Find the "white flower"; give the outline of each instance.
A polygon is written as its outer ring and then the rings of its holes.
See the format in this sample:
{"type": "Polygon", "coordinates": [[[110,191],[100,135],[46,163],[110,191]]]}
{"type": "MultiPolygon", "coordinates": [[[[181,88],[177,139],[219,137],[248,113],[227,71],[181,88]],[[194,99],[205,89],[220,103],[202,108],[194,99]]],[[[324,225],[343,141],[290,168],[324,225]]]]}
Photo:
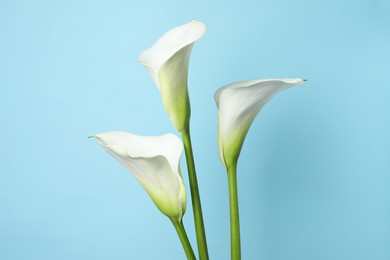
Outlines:
{"type": "Polygon", "coordinates": [[[181,140],[176,136],[172,134],[167,134],[159,136],[140,136],[124,132],[107,132],[95,135],[102,147],[126,168],[130,171],[147,192],[161,212],[170,218],[180,221],[186,209],[186,193],[184,184],[181,175],[179,162],[183,147],[181,140]]]}
{"type": "Polygon", "coordinates": [[[243,81],[231,84],[218,89],[214,96],[218,109],[218,147],[220,158],[226,168],[233,164],[237,163],[238,158],[246,135],[252,123],[256,116],[266,103],[274,96],[281,91],[286,89],[294,85],[303,85],[304,81],[298,78],[292,79],[262,79],[243,81]]]}
{"type": "Polygon", "coordinates": [[[179,132],[185,130],[188,125],[190,114],[190,106],[187,85],[189,60],[192,48],[195,42],[205,33],[206,27],[204,24],[198,21],[193,20],[188,23],[173,29],[164,34],[152,47],[146,50],[138,57],[138,61],[145,66],[150,73],[161,94],[164,107],[170,117],[173,124],[179,132]]]}

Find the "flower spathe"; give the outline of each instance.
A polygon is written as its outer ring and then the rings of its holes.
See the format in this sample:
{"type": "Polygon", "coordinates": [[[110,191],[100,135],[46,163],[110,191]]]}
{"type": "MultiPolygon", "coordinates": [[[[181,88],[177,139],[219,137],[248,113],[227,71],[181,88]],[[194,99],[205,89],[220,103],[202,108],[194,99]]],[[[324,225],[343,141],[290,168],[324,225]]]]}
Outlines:
{"type": "Polygon", "coordinates": [[[238,158],[247,133],[256,116],[266,103],[274,96],[281,91],[286,89],[294,85],[303,85],[304,80],[296,78],[290,79],[260,79],[237,82],[218,89],[214,96],[218,109],[218,147],[220,158],[226,168],[233,164],[237,163],[238,158]]]}
{"type": "Polygon", "coordinates": [[[193,20],[188,23],[170,30],[166,33],[150,48],[146,50],[138,57],[138,61],[149,71],[160,92],[164,106],[175,128],[180,132],[187,128],[190,116],[190,105],[187,86],[188,74],[188,69],[191,51],[194,44],[206,31],[206,26],[201,22],[193,20]]]}
{"type": "Polygon", "coordinates": [[[170,218],[180,221],[186,209],[186,193],[184,184],[181,175],[179,162],[183,147],[181,140],[176,136],[172,134],[167,134],[159,136],[141,136],[125,132],[106,132],[95,135],[102,147],[128,170],[135,177],[152,199],[161,212],[170,218]]]}

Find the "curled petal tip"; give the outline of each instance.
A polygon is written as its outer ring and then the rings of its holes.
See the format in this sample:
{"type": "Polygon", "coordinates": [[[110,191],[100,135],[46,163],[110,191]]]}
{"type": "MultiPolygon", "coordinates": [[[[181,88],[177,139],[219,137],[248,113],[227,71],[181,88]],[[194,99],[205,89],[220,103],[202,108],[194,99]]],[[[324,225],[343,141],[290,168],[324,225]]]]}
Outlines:
{"type": "Polygon", "coordinates": [[[88,136],[88,138],[96,138],[98,137],[91,135],[93,136],[88,136]]]}

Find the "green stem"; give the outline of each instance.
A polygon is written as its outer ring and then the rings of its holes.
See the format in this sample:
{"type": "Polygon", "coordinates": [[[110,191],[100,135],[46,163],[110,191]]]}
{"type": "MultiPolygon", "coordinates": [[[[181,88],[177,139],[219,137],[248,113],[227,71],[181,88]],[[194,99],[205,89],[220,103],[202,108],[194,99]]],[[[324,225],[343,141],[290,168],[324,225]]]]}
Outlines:
{"type": "Polygon", "coordinates": [[[229,193],[230,215],[230,223],[231,245],[231,260],[240,260],[241,258],[240,232],[239,215],[238,195],[237,184],[237,177],[236,170],[238,164],[234,163],[227,168],[228,180],[229,193]]]}
{"type": "Polygon", "coordinates": [[[196,260],[196,258],[189,240],[187,235],[183,224],[182,221],[175,220],[171,219],[172,222],[176,230],[181,242],[186,255],[188,260],[196,260]]]}
{"type": "Polygon", "coordinates": [[[183,141],[185,152],[187,164],[188,174],[189,178],[191,195],[193,210],[195,226],[198,248],[200,260],[209,260],[206,238],[204,225],[201,204],[196,173],[192,147],[190,133],[188,126],[187,129],[181,133],[183,141]]]}

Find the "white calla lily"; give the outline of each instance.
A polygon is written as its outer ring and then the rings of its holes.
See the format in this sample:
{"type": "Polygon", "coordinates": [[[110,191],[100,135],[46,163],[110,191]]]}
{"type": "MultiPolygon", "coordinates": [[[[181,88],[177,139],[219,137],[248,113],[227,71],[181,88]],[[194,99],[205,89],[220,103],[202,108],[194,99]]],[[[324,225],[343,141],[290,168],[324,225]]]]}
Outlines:
{"type": "Polygon", "coordinates": [[[220,158],[226,168],[237,162],[245,137],[252,123],[256,116],[266,103],[274,96],[281,91],[286,89],[294,85],[303,85],[304,80],[296,78],[290,79],[260,79],[237,82],[218,89],[214,96],[218,109],[218,147],[220,158]]]}
{"type": "Polygon", "coordinates": [[[146,50],[138,57],[138,61],[145,66],[150,73],[161,94],[164,107],[170,117],[172,122],[178,131],[182,132],[188,125],[190,114],[190,106],[187,85],[189,60],[192,48],[194,44],[206,31],[206,27],[203,23],[193,20],[188,23],[173,29],[164,34],[152,47],[146,50]]]}
{"type": "Polygon", "coordinates": [[[180,221],[186,209],[186,193],[184,184],[181,175],[179,162],[183,147],[181,140],[176,136],[172,134],[167,134],[159,136],[141,136],[132,134],[125,132],[106,132],[95,135],[102,147],[126,168],[130,171],[142,186],[152,199],[160,211],[170,218],[176,220],[180,221]]]}

